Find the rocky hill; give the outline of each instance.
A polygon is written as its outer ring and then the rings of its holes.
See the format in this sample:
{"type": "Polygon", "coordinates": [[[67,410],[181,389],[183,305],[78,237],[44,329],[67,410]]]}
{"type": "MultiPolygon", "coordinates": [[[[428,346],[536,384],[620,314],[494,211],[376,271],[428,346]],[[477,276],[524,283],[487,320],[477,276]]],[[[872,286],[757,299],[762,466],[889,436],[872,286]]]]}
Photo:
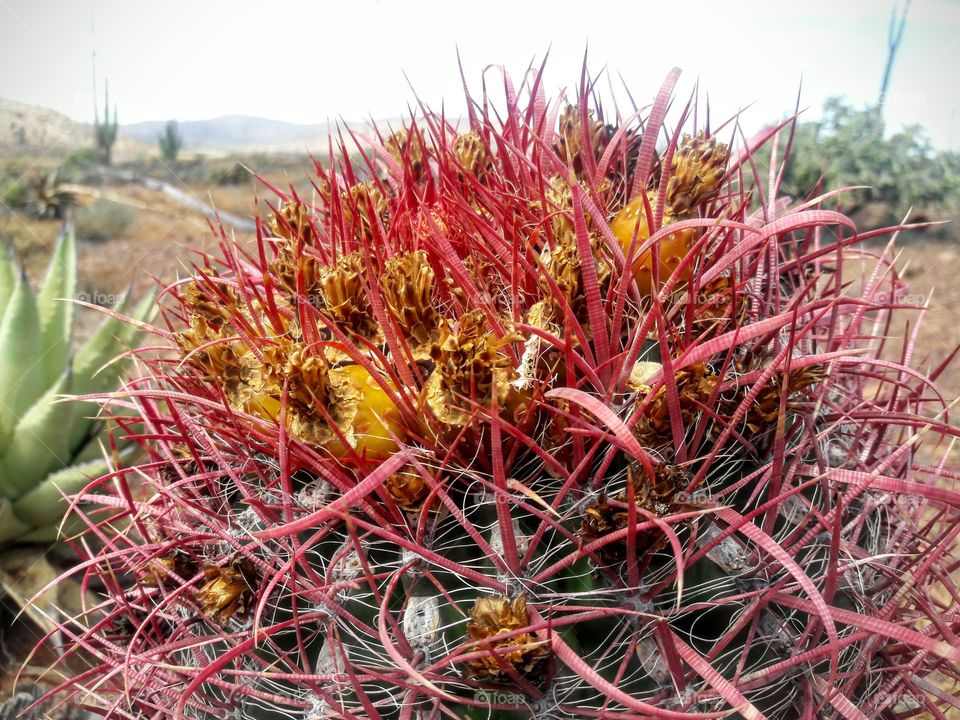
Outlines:
{"type": "MultiPolygon", "coordinates": [[[[262,152],[302,153],[305,149],[320,154],[327,149],[330,132],[335,131],[336,123],[299,124],[245,115],[230,115],[208,120],[180,122],[179,129],[187,152],[239,153],[262,152]]],[[[0,154],[68,153],[92,145],[93,125],[77,121],[57,111],[0,97],[0,154]]],[[[119,159],[155,154],[158,150],[158,137],[163,131],[167,120],[122,124],[113,155],[119,159]]],[[[399,117],[376,122],[383,132],[401,127],[404,123],[399,117]]],[[[372,132],[371,122],[346,123],[349,128],[365,133],[372,132]]]]}
{"type": "MultiPolygon", "coordinates": [[[[51,109],[28,104],[0,97],[0,154],[23,154],[40,152],[59,154],[72,152],[93,145],[93,128],[91,124],[76,121],[66,115],[51,109]]],[[[142,146],[138,141],[120,136],[114,149],[115,155],[131,155],[142,151],[142,146]]]]}

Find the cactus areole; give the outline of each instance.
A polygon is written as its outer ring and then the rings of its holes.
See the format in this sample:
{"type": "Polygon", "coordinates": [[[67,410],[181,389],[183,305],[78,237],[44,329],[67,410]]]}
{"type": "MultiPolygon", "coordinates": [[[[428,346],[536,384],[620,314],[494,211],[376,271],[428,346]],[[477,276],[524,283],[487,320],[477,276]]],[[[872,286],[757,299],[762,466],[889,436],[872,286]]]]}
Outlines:
{"type": "Polygon", "coordinates": [[[93,664],[57,689],[110,718],[895,718],[942,714],[957,702],[946,688],[958,676],[960,605],[955,573],[960,493],[947,488],[939,440],[956,436],[932,381],[908,365],[909,350],[886,348],[907,309],[890,248],[860,242],[897,229],[861,232],[825,198],[779,198],[777,143],[762,168],[756,154],[783,126],[742,142],[735,121],[709,126],[693,104],[668,112],[676,71],[648,110],[626,116],[604,114],[586,80],[570,100],[549,100],[536,73],[500,101],[483,96],[457,124],[424,108],[393,135],[342,137],[339,155],[316,166],[311,196],[277,189],[273,212],[259,219],[256,245],[229,240],[159,296],[163,317],[140,361],[147,374],[107,401],[134,408],[146,459],[84,490],[82,512],[99,541],[81,569],[107,590],[100,604],[62,624],[62,636],[93,664]]]}

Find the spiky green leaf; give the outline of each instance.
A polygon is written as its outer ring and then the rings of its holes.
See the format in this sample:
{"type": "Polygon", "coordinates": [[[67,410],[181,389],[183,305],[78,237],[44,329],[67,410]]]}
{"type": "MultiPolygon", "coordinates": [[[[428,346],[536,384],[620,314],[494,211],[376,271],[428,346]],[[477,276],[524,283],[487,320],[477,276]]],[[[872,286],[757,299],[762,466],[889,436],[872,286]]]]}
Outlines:
{"type": "Polygon", "coordinates": [[[53,386],[35,403],[29,408],[17,425],[13,436],[5,452],[0,458],[2,472],[15,499],[26,492],[53,470],[68,464],[74,453],[74,448],[70,446],[72,434],[71,427],[82,422],[75,419],[76,405],[59,402],[63,394],[72,391],[72,374],[68,368],[53,386]]]}
{"type": "MultiPolygon", "coordinates": [[[[124,351],[136,345],[142,335],[142,329],[117,317],[111,316],[106,318],[94,336],[78,351],[74,361],[74,386],[76,394],[103,392],[110,388],[116,381],[123,369],[123,362],[111,362],[124,351]]],[[[128,314],[134,320],[143,321],[149,317],[154,306],[153,294],[148,294],[130,309],[130,301],[126,297],[114,308],[114,312],[123,315],[128,314]]]]}
{"type": "MultiPolygon", "coordinates": [[[[73,388],[72,393],[82,395],[106,392],[116,387],[128,363],[124,360],[116,360],[120,354],[137,344],[143,332],[140,328],[110,315],[102,324],[96,333],[78,353],[74,361],[73,388]]],[[[91,434],[91,424],[99,415],[100,407],[94,402],[77,402],[75,408],[77,421],[68,429],[70,446],[76,450],[91,434]]],[[[153,294],[148,294],[131,309],[126,298],[113,311],[123,314],[129,309],[131,318],[142,321],[148,318],[154,307],[153,294]]]]}
{"type": "Polygon", "coordinates": [[[45,383],[54,383],[62,373],[70,354],[75,306],[71,300],[76,292],[77,265],[74,228],[71,224],[67,224],[60,235],[38,295],[37,305],[40,322],[45,383]]]}
{"type": "Polygon", "coordinates": [[[25,274],[21,275],[16,283],[0,324],[0,454],[10,441],[15,425],[24,412],[39,398],[45,388],[37,305],[25,274]]]}
{"type": "Polygon", "coordinates": [[[12,249],[9,247],[0,248],[0,317],[2,317],[7,303],[12,293],[16,280],[16,275],[12,255],[12,249]]]}
{"type": "Polygon", "coordinates": [[[0,497],[0,544],[12,541],[18,539],[25,534],[31,531],[31,526],[19,519],[13,509],[12,504],[7,498],[0,497]]]}
{"type": "MultiPolygon", "coordinates": [[[[22,523],[38,528],[59,524],[67,506],[62,498],[79,492],[93,480],[110,472],[111,463],[102,456],[84,463],[73,465],[50,474],[40,483],[26,494],[12,504],[12,509],[17,519],[22,523]]],[[[131,446],[120,452],[119,458],[122,463],[135,455],[137,448],[131,446]]]]}

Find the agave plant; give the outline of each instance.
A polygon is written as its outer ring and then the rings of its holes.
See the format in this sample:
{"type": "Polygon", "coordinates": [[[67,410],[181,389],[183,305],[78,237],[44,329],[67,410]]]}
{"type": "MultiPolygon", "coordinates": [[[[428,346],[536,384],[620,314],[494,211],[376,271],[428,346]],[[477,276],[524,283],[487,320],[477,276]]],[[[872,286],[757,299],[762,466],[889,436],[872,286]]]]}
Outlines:
{"type": "MultiPolygon", "coordinates": [[[[141,332],[136,325],[123,322],[118,313],[128,309],[124,300],[86,343],[74,353],[72,345],[76,290],[76,250],[73,226],[64,225],[39,292],[35,295],[23,270],[18,271],[9,253],[0,253],[0,447],[0,544],[19,542],[51,542],[56,540],[68,504],[63,499],[109,471],[104,449],[111,450],[96,403],[66,404],[59,402],[65,393],[96,394],[112,389],[118,382],[124,362],[110,363],[121,351],[134,343],[141,332]]],[[[147,296],[133,311],[133,317],[143,317],[152,309],[153,299],[147,296]]],[[[138,449],[130,442],[116,449],[128,458],[138,449]]]]}
{"type": "Polygon", "coordinates": [[[778,153],[755,183],[754,153],[788,124],[736,145],[736,124],[708,127],[691,102],[673,128],[665,122],[676,70],[648,111],[605,118],[585,82],[573,103],[548,102],[536,73],[496,111],[485,93],[462,130],[426,108],[403,130],[388,137],[341,139],[339,159],[317,166],[313,201],[277,189],[276,211],[261,222],[254,249],[222,237],[220,251],[163,292],[159,345],[142,358],[151,375],[111,401],[136,412],[148,457],[138,468],[111,473],[80,496],[82,514],[102,544],[80,567],[108,590],[102,602],[60,628],[93,665],[58,688],[109,718],[901,718],[958,706],[933,680],[958,676],[960,599],[955,576],[960,493],[937,485],[953,471],[917,460],[918,443],[956,436],[932,381],[911,366],[915,331],[895,356],[887,348],[904,290],[886,249],[873,256],[859,244],[897,229],[862,232],[829,206],[836,194],[794,202],[777,195],[778,153]],[[348,139],[360,152],[362,167],[351,162],[348,139]]]}

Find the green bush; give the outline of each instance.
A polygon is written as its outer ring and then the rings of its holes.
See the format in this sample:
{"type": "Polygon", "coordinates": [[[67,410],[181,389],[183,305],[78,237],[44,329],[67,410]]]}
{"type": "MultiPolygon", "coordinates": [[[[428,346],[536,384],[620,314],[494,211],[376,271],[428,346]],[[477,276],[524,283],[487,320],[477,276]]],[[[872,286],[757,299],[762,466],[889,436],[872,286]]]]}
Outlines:
{"type": "Polygon", "coordinates": [[[250,182],[252,177],[250,172],[238,162],[227,168],[217,168],[210,173],[209,180],[214,184],[223,186],[238,185],[250,182]]]}
{"type": "Polygon", "coordinates": [[[869,187],[848,197],[844,207],[849,213],[868,202],[884,203],[894,214],[901,214],[913,206],[944,209],[955,206],[960,188],[960,156],[955,152],[938,152],[931,145],[920,126],[910,125],[893,134],[885,134],[884,124],[874,108],[855,109],[840,98],[826,100],[820,120],[797,123],[791,155],[782,183],[783,192],[801,198],[820,188],[861,185],[869,187]]]}
{"type": "Polygon", "coordinates": [[[68,169],[81,168],[87,165],[94,164],[97,160],[97,151],[93,148],[82,148],[71,153],[64,162],[64,167],[68,169]]]}
{"type": "Polygon", "coordinates": [[[26,201],[24,183],[18,179],[10,179],[3,184],[0,194],[0,198],[4,204],[12,208],[19,208],[23,206],[26,201]]]}
{"type": "Polygon", "coordinates": [[[76,231],[79,238],[89,241],[100,241],[121,236],[132,226],[136,219],[135,212],[130,208],[124,205],[107,201],[99,200],[89,206],[78,209],[76,213],[76,231]]]}

